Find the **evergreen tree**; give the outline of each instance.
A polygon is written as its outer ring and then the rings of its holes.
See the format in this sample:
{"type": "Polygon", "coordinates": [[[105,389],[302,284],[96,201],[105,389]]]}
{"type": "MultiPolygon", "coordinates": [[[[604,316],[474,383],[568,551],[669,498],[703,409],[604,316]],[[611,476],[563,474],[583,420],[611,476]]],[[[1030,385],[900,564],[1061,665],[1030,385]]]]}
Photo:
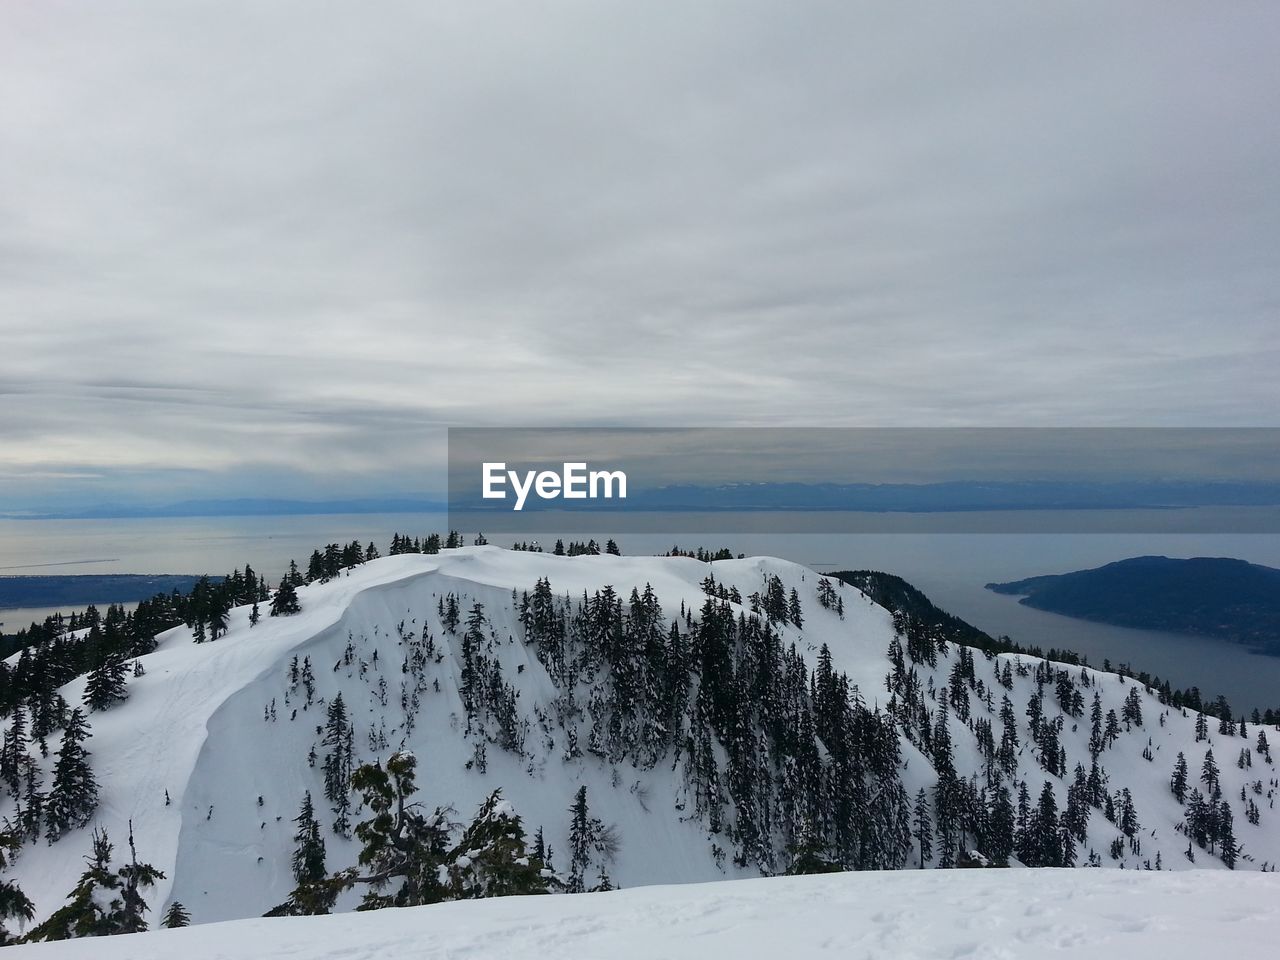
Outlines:
{"type": "Polygon", "coordinates": [[[335,816],[334,831],[344,837],[349,836],[350,784],[354,762],[354,732],[340,691],[329,704],[324,744],[329,749],[324,756],[323,767],[326,799],[330,801],[335,816]]]}
{"type": "Polygon", "coordinates": [[[1127,726],[1143,726],[1143,717],[1141,707],[1141,699],[1137,687],[1131,687],[1122,708],[1122,716],[1127,726]]]}
{"type": "Polygon", "coordinates": [[[1184,754],[1179,752],[1170,784],[1172,793],[1181,805],[1185,803],[1188,783],[1188,766],[1184,754]]]}
{"type": "Polygon", "coordinates": [[[282,579],[270,606],[270,617],[298,614],[301,609],[294,582],[286,577],[282,579]]]}
{"type": "Polygon", "coordinates": [[[924,869],[925,863],[932,859],[933,852],[932,845],[933,838],[932,825],[927,796],[923,787],[918,790],[915,802],[913,826],[915,830],[913,834],[919,846],[920,868],[924,869]]]}
{"type": "Polygon", "coordinates": [[[161,922],[162,927],[172,929],[190,926],[191,917],[189,913],[180,901],[174,900],[167,910],[161,922]]]}
{"type": "Polygon", "coordinates": [[[130,862],[117,869],[111,869],[112,846],[105,832],[94,830],[92,852],[86,859],[87,869],[65,904],[31,932],[27,939],[37,942],[141,932],[148,928],[144,915],[148,908],[142,893],[165,875],[149,864],[138,863],[130,832],[130,862]]]}
{"type": "MultiPolygon", "coordinates": [[[[14,882],[0,879],[0,947],[12,942],[12,935],[6,927],[6,921],[16,920],[21,924],[33,919],[35,911],[34,904],[14,882]]],[[[20,849],[22,839],[10,832],[0,832],[0,871],[7,869],[9,857],[20,849]]]]}
{"type": "Polygon", "coordinates": [[[549,893],[554,879],[540,857],[531,857],[527,851],[522,821],[508,802],[502,799],[500,790],[495,790],[484,801],[458,843],[449,853],[447,869],[452,897],[460,899],[549,893]]]}
{"type": "Polygon", "coordinates": [[[385,768],[378,764],[366,764],[354,772],[352,782],[372,816],[356,827],[355,834],[362,846],[357,862],[366,874],[349,873],[347,882],[364,884],[370,887],[359,909],[366,910],[389,906],[410,906],[438,902],[447,898],[448,891],[441,879],[441,869],[447,861],[450,824],[446,811],[438,807],[431,815],[423,814],[419,805],[410,799],[416,790],[416,758],[410,753],[398,752],[388,759],[385,768]]]}
{"type": "Polygon", "coordinates": [[[585,879],[588,868],[597,856],[601,858],[601,869],[604,861],[612,860],[617,846],[616,831],[588,813],[587,789],[584,785],[579,788],[569,809],[571,819],[569,839],[570,851],[570,875],[565,888],[570,893],[582,892],[587,889],[585,879]]]}
{"type": "Polygon", "coordinates": [[[1036,861],[1029,865],[1054,867],[1062,866],[1064,859],[1056,798],[1050,781],[1045,781],[1032,822],[1031,830],[1032,838],[1032,851],[1036,861]]]}
{"type": "Polygon", "coordinates": [[[81,712],[78,708],[73,710],[66,724],[54,767],[52,788],[47,801],[45,818],[47,835],[50,843],[55,842],[67,830],[87,825],[97,805],[97,785],[89,761],[90,756],[82,744],[91,734],[81,712]]]}
{"type": "Polygon", "coordinates": [[[591,859],[592,833],[587,801],[587,789],[585,784],[578,789],[570,809],[570,871],[567,889],[572,893],[585,891],[584,876],[591,859]]]}
{"type": "Polygon", "coordinates": [[[148,926],[144,915],[149,909],[142,892],[154,886],[157,880],[164,879],[165,875],[150,864],[143,864],[138,862],[132,826],[130,821],[128,838],[130,861],[116,871],[121,901],[121,910],[117,922],[119,933],[135,933],[144,932],[148,926]]]}
{"type": "Polygon", "coordinates": [[[315,818],[310,791],[306,791],[299,814],[294,820],[297,827],[294,835],[295,847],[291,862],[293,875],[296,883],[300,885],[311,884],[324,878],[326,874],[325,863],[326,851],[319,825],[315,818]]]}
{"type": "Polygon", "coordinates": [[[1229,805],[1224,799],[1220,806],[1218,818],[1218,840],[1221,860],[1230,870],[1235,868],[1239,851],[1234,834],[1233,816],[1229,805]]]}
{"type": "Polygon", "coordinates": [[[90,711],[102,711],[128,698],[126,686],[127,666],[123,658],[116,653],[105,658],[88,676],[83,697],[83,701],[90,711]]]}
{"type": "Polygon", "coordinates": [[[294,836],[295,847],[291,860],[291,867],[296,886],[288,899],[268,913],[268,916],[303,916],[327,914],[331,912],[337,896],[351,884],[350,877],[344,873],[332,878],[326,876],[325,861],[326,852],[319,825],[315,818],[310,792],[304,794],[299,814],[293,821],[297,826],[294,836]]]}
{"type": "Polygon", "coordinates": [[[797,828],[795,842],[789,847],[790,863],[786,871],[786,875],[810,875],[834,873],[843,871],[841,865],[830,858],[827,850],[812,828],[811,824],[806,820],[797,828]]]}
{"type": "Polygon", "coordinates": [[[792,624],[798,628],[803,627],[803,619],[800,599],[798,593],[794,587],[790,591],[788,602],[788,616],[792,624]]]}
{"type": "Polygon", "coordinates": [[[1220,786],[1219,771],[1211,748],[1206,753],[1202,766],[1201,781],[1205,783],[1210,797],[1215,800],[1221,795],[1220,786]]]}
{"type": "Polygon", "coordinates": [[[1014,849],[1016,815],[1011,796],[1006,786],[1002,783],[997,787],[989,819],[988,834],[983,851],[998,865],[1007,865],[1014,849]]]}

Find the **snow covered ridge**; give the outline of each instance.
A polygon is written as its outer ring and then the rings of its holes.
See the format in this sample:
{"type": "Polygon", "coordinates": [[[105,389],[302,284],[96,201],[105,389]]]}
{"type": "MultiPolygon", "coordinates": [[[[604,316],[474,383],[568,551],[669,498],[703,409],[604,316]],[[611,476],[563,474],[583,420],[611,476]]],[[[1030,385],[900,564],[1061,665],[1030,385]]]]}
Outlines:
{"type": "MultiPolygon", "coordinates": [[[[307,793],[313,798],[329,874],[355,865],[361,846],[352,829],[370,815],[356,795],[334,787],[353,767],[406,750],[418,757],[416,801],[469,818],[497,787],[532,839],[540,830],[554,871],[573,889],[745,878],[791,871],[955,865],[976,849],[994,861],[1161,869],[1270,870],[1280,859],[1280,821],[1272,808],[1278,780],[1266,739],[1275,729],[1237,729],[1170,710],[1135,683],[1110,674],[937,644],[852,589],[785,561],[553,555],[480,547],[375,560],[298,590],[302,612],[251,623],[249,607],[232,610],[224,637],[198,645],[187,627],[164,633],[123,703],[87,715],[93,734],[85,743],[99,786],[98,804],[87,827],[27,841],[0,879],[14,880],[35,904],[37,924],[64,903],[83,872],[95,826],[122,848],[132,821],[139,858],[166,875],[147,893],[152,927],[177,900],[197,923],[262,916],[294,891],[295,819],[307,793]],[[575,818],[592,824],[590,844],[572,830],[575,818]],[[588,814],[572,816],[584,787],[588,814]]],[[[574,913],[573,897],[551,897],[518,909],[574,913]]],[[[16,815],[19,799],[0,792],[0,823],[16,815]]],[[[57,735],[37,765],[51,784],[57,735]]],[[[69,704],[81,703],[83,677],[61,689],[69,704]]],[[[354,891],[337,900],[341,912],[360,902],[354,891]]]]}
{"type": "Polygon", "coordinates": [[[734,957],[743,960],[820,957],[863,958],[1029,958],[1050,956],[1094,960],[1133,960],[1140,957],[1196,960],[1216,956],[1262,957],[1271,954],[1280,931],[1280,877],[1202,872],[974,871],[861,873],[650,887],[569,897],[522,897],[458,902],[356,915],[239,921],[129,936],[10,948],[14,960],[224,960],[228,958],[331,960],[378,960],[389,957],[437,958],[466,956],[475,960],[681,958],[734,957]]]}

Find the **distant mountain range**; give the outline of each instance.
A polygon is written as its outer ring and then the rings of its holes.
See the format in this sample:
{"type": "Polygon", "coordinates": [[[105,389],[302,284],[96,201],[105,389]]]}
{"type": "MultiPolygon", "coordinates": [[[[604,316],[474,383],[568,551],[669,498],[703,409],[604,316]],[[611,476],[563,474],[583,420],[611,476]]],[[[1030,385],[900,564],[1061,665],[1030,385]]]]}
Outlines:
{"type": "Polygon", "coordinates": [[[1118,626],[1204,635],[1253,646],[1260,652],[1280,656],[1280,570],[1231,558],[1173,559],[1161,556],[1145,556],[1116,562],[1101,567],[1059,575],[1039,576],[1011,582],[985,585],[997,593],[1022,596],[1020,603],[1041,610],[1118,626]]]}
{"type": "Polygon", "coordinates": [[[77,510],[0,514],[5,519],[95,519],[251,516],[281,516],[404,513],[439,513],[447,510],[448,504],[440,498],[410,496],[312,501],[258,498],[188,500],[159,505],[101,504],[77,510]]]}
{"type": "MultiPolygon", "coordinates": [[[[946,513],[1022,511],[1117,510],[1177,510],[1204,507],[1272,507],[1280,505],[1280,483],[1235,481],[1139,481],[1093,482],[1036,480],[1028,481],[957,481],[926,483],[807,483],[773,482],[644,486],[636,482],[626,499],[577,500],[568,512],[801,512],[946,513]]],[[[164,504],[99,504],[72,509],[0,513],[5,519],[87,519],[419,513],[509,513],[510,501],[482,499],[479,488],[455,491],[450,499],[428,493],[316,501],[276,498],[194,499],[164,504]]],[[[562,499],[542,501],[530,496],[524,507],[525,512],[568,511],[562,499]]]]}
{"type": "Polygon", "coordinates": [[[5,609],[65,606],[68,610],[81,608],[90,603],[126,603],[148,599],[160,593],[168,593],[176,589],[183,592],[189,591],[200,578],[194,575],[165,575],[95,574],[91,575],[46,575],[0,576],[0,615],[5,609]]]}

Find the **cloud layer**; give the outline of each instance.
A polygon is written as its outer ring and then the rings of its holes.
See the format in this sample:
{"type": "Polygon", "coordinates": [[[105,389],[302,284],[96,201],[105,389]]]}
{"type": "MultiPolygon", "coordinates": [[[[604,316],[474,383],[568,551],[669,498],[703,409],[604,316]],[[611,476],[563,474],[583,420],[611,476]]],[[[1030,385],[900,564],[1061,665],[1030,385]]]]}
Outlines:
{"type": "Polygon", "coordinates": [[[334,495],[371,483],[386,489],[428,489],[442,474],[442,428],[448,424],[1027,425],[1275,425],[1280,404],[1280,126],[1272,101],[1280,83],[1280,9],[1261,4],[1199,10],[1165,4],[698,3],[107,3],[5,4],[0,22],[0,500],[142,488],[175,494],[334,495]]]}

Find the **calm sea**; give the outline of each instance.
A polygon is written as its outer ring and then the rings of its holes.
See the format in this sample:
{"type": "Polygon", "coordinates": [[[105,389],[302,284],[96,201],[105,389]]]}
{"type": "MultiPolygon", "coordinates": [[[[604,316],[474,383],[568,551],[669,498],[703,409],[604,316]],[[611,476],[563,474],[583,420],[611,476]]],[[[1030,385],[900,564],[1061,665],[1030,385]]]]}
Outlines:
{"type": "MultiPolygon", "coordinates": [[[[781,556],[821,570],[872,568],[898,574],[924,591],[938,605],[994,635],[1004,634],[1021,643],[1077,650],[1099,665],[1105,657],[1167,677],[1175,686],[1199,685],[1206,694],[1225,693],[1237,711],[1280,704],[1280,658],[1254,656],[1242,648],[1189,636],[1093,624],[1034,610],[984,589],[984,583],[1080,569],[1146,553],[1176,557],[1231,556],[1280,568],[1280,536],[1267,534],[755,534],[682,536],[627,533],[617,538],[625,553],[661,553],[677,541],[683,546],[727,546],[735,552],[781,556]]],[[[329,542],[374,541],[384,553],[393,532],[419,536],[444,530],[444,515],[369,515],[36,521],[0,521],[0,575],[30,574],[123,573],[224,574],[248,562],[271,579],[278,578],[292,558],[304,565],[312,550],[329,542]]],[[[0,611],[10,629],[50,611],[0,611]]],[[[674,530],[680,522],[675,518],[661,525],[674,530]]]]}

